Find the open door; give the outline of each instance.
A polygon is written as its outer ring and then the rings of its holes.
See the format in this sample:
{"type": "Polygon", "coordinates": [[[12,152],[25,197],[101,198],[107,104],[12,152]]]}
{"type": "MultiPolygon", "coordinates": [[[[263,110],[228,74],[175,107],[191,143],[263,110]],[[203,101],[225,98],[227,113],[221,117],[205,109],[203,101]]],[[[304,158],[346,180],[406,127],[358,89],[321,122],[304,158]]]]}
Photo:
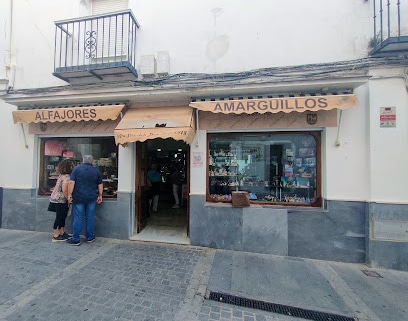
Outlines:
{"type": "Polygon", "coordinates": [[[181,244],[189,244],[189,198],[190,182],[189,145],[181,141],[177,141],[171,138],[166,139],[158,138],[153,139],[149,139],[144,142],[136,142],[135,201],[135,218],[134,235],[129,239],[133,240],[156,241],[181,244]],[[153,196],[149,203],[148,195],[150,194],[147,184],[147,173],[154,166],[160,169],[161,182],[156,205],[153,196]],[[173,187],[172,174],[175,170],[179,170],[183,177],[181,187],[176,191],[173,187]]]}
{"type": "Polygon", "coordinates": [[[136,232],[139,233],[146,226],[149,213],[149,207],[146,192],[147,194],[147,160],[146,156],[147,144],[146,142],[136,142],[136,163],[135,196],[135,224],[136,232]]]}
{"type": "Polygon", "coordinates": [[[187,232],[187,237],[190,237],[189,224],[190,212],[189,214],[190,204],[190,199],[189,195],[190,191],[190,165],[190,148],[186,148],[186,160],[187,158],[186,167],[186,189],[183,193],[182,197],[187,200],[186,201],[186,212],[187,232]]]}

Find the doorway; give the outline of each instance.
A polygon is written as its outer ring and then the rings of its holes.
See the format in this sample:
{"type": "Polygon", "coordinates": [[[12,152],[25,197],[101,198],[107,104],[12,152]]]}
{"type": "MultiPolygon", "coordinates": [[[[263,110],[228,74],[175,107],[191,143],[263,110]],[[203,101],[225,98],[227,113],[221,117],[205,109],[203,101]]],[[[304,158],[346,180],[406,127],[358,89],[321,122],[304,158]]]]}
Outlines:
{"type": "Polygon", "coordinates": [[[189,159],[189,145],[181,141],[177,141],[171,138],[167,139],[158,138],[137,143],[136,148],[136,176],[135,219],[134,233],[130,240],[136,240],[183,244],[189,244],[188,230],[189,222],[189,159]],[[157,185],[156,192],[152,193],[152,188],[149,183],[148,176],[148,172],[154,169],[160,173],[160,181],[157,185]],[[179,178],[176,190],[173,193],[173,181],[177,173],[179,178]]]}

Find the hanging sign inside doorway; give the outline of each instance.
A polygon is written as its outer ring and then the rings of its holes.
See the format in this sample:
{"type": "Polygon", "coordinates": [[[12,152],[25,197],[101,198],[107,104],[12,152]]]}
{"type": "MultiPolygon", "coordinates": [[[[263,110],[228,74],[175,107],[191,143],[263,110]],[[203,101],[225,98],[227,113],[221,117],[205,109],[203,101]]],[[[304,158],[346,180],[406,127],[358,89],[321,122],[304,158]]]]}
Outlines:
{"type": "Polygon", "coordinates": [[[380,107],[380,127],[383,128],[389,128],[396,127],[396,107],[380,107]]]}

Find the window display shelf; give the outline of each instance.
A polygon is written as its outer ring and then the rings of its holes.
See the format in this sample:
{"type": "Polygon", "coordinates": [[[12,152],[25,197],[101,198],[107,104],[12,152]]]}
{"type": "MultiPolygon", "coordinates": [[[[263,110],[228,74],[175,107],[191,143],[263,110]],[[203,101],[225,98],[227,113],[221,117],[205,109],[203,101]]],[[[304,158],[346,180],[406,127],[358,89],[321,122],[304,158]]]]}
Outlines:
{"type": "Polygon", "coordinates": [[[208,199],[216,201],[231,201],[231,195],[233,191],[245,191],[249,193],[251,202],[271,204],[288,204],[319,206],[320,192],[317,188],[320,179],[317,175],[319,162],[317,145],[320,140],[319,133],[290,132],[286,133],[251,133],[245,136],[240,133],[214,134],[209,135],[208,168],[208,199]]]}

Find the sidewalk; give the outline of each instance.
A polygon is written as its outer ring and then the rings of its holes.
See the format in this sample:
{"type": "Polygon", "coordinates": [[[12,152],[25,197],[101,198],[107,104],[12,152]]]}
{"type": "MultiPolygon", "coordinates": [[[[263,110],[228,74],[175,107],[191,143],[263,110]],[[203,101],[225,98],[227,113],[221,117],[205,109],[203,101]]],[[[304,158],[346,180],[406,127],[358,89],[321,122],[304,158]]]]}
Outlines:
{"type": "Polygon", "coordinates": [[[31,320],[80,320],[110,321],[114,320],[159,321],[216,321],[283,321],[306,320],[293,316],[298,310],[307,317],[312,315],[317,320],[344,320],[397,321],[408,320],[408,272],[388,270],[371,269],[364,265],[348,264],[201,248],[189,246],[139,242],[99,238],[93,243],[89,244],[82,242],[80,246],[70,246],[64,243],[51,243],[51,233],[43,233],[0,229],[0,321],[31,320]],[[290,316],[267,311],[278,311],[292,314],[290,316]],[[224,303],[228,301],[239,305],[224,303]]]}

